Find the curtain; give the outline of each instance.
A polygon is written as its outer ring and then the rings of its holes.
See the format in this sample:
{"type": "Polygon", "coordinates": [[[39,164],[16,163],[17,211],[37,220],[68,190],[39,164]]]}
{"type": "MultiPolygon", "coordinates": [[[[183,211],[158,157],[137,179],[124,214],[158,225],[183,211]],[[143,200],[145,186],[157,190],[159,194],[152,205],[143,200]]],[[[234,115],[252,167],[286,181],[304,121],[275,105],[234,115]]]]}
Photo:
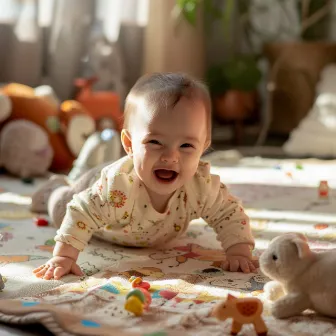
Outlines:
{"type": "Polygon", "coordinates": [[[141,74],[156,71],[184,71],[202,78],[204,74],[204,39],[201,19],[195,28],[184,22],[180,23],[177,30],[171,13],[177,0],[0,0],[0,83],[17,82],[34,87],[44,84],[51,85],[60,99],[64,100],[73,97],[75,91],[74,80],[78,77],[96,76],[98,80],[95,85],[95,89],[117,91],[123,100],[129,89],[141,74]]]}
{"type": "Polygon", "coordinates": [[[177,0],[151,0],[149,7],[149,17],[145,37],[144,72],[163,71],[179,71],[186,72],[199,78],[203,79],[205,71],[205,46],[204,21],[202,8],[200,8],[196,22],[194,26],[190,24],[179,16],[174,17],[173,13],[175,6],[177,0]]]}
{"type": "Polygon", "coordinates": [[[74,78],[81,76],[97,76],[99,81],[95,84],[98,89],[117,90],[123,97],[128,89],[142,73],[143,47],[144,28],[147,22],[148,8],[148,0],[0,0],[0,82],[18,82],[34,87],[43,84],[51,85],[61,100],[71,98],[74,92],[74,78]]]}

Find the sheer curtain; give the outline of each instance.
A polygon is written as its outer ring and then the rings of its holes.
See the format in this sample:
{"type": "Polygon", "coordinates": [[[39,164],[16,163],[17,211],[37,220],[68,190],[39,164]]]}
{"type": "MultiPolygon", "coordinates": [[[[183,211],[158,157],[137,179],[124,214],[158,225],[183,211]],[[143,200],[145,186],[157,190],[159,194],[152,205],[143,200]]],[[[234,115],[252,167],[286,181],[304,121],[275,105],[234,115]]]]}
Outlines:
{"type": "MultiPolygon", "coordinates": [[[[123,82],[122,90],[126,91],[141,73],[142,69],[143,42],[143,30],[147,23],[148,7],[148,0],[0,0],[0,82],[15,81],[35,87],[41,84],[50,84],[62,100],[72,96],[74,78],[83,75],[97,75],[93,72],[108,68],[110,76],[117,76],[117,82],[123,82]],[[100,50],[93,54],[91,50],[99,44],[100,50]]],[[[113,89],[113,84],[102,81],[97,83],[100,89],[113,89]]]]}
{"type": "Polygon", "coordinates": [[[202,78],[204,70],[204,45],[202,25],[193,27],[185,22],[180,23],[177,31],[172,12],[177,0],[0,0],[0,83],[14,81],[35,87],[42,84],[48,84],[52,86],[61,100],[72,98],[74,91],[74,78],[81,76],[97,76],[99,80],[96,84],[96,89],[117,90],[123,100],[126,93],[142,73],[157,71],[185,71],[202,78]]]}

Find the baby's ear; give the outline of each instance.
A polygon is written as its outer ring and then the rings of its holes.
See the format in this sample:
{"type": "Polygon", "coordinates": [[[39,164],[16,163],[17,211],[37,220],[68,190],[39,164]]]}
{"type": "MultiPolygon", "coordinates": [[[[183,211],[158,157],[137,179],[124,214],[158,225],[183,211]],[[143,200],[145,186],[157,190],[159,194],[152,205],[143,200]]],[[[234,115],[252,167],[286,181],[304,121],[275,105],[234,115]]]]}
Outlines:
{"type": "Polygon", "coordinates": [[[121,133],[121,140],[123,147],[125,151],[128,155],[128,156],[132,156],[132,144],[131,135],[129,131],[125,129],[123,129],[121,133]]]}
{"type": "Polygon", "coordinates": [[[300,259],[304,258],[310,255],[311,253],[310,247],[309,246],[307,240],[302,239],[302,238],[297,237],[292,240],[292,241],[295,245],[298,251],[298,255],[300,259]]]}

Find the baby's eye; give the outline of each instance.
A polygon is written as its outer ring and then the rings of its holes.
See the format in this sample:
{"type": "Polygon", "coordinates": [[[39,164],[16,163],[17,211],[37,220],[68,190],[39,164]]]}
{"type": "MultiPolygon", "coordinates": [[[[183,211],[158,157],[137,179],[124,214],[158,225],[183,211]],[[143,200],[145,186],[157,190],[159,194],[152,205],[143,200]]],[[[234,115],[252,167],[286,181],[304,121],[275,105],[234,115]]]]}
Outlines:
{"type": "Polygon", "coordinates": [[[155,140],[150,140],[149,143],[159,145],[161,145],[159,141],[155,140]]]}
{"type": "Polygon", "coordinates": [[[195,147],[191,144],[187,143],[183,144],[180,146],[183,148],[191,148],[195,147]]]}

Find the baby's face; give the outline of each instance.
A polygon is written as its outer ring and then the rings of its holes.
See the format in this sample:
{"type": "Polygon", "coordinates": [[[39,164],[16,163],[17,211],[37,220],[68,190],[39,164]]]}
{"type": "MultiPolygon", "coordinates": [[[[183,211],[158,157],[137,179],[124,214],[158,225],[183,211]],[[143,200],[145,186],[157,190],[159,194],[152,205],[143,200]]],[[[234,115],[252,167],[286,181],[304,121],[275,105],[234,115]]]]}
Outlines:
{"type": "Polygon", "coordinates": [[[171,111],[154,112],[150,114],[146,111],[137,113],[132,121],[131,135],[134,166],[139,177],[143,182],[152,196],[159,195],[169,195],[182,186],[193,177],[197,169],[200,158],[205,148],[207,132],[206,121],[207,121],[205,108],[201,101],[191,101],[183,97],[171,111]]]}

